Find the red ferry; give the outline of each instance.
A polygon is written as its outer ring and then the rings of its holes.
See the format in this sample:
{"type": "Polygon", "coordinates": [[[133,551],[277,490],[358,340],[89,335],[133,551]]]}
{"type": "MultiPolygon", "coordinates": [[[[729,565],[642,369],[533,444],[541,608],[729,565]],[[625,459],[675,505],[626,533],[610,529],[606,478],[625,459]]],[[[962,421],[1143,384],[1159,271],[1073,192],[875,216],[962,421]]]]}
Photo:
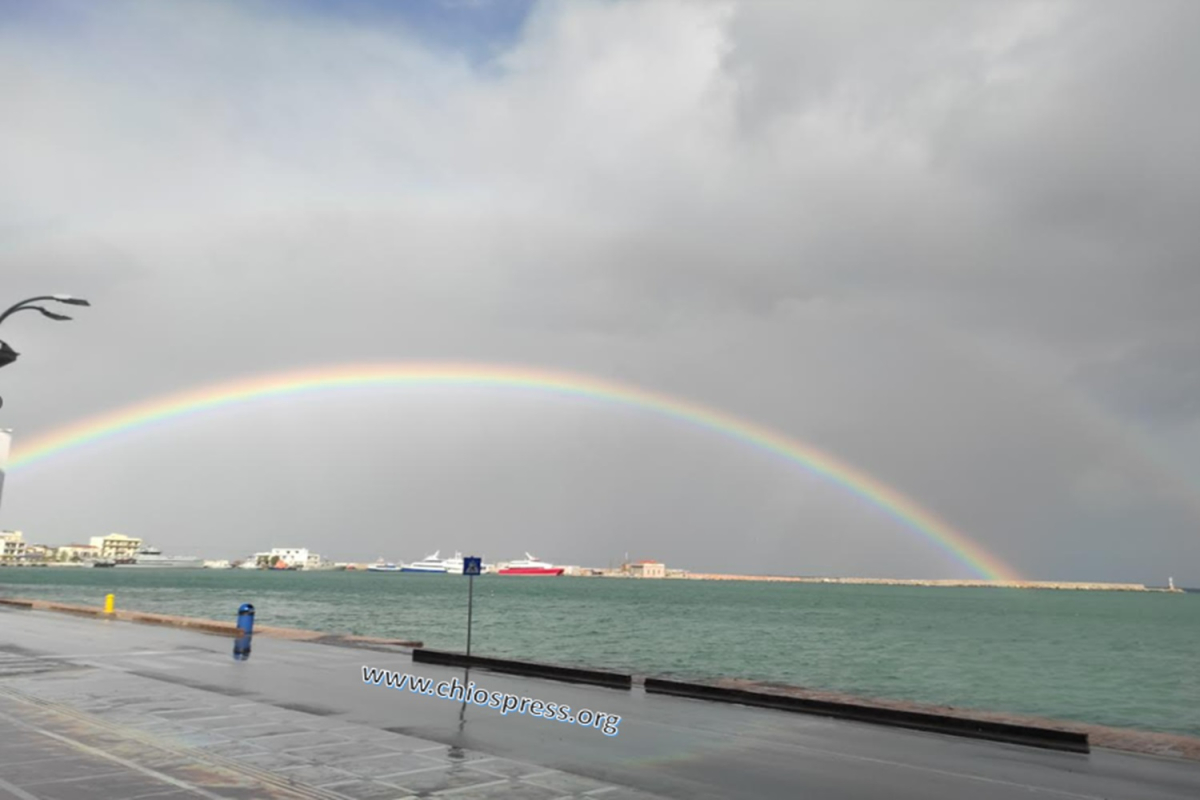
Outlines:
{"type": "Polygon", "coordinates": [[[531,554],[526,552],[526,559],[519,560],[511,562],[506,566],[498,570],[498,574],[503,575],[559,576],[563,574],[565,568],[555,566],[547,562],[539,561],[531,554]]]}

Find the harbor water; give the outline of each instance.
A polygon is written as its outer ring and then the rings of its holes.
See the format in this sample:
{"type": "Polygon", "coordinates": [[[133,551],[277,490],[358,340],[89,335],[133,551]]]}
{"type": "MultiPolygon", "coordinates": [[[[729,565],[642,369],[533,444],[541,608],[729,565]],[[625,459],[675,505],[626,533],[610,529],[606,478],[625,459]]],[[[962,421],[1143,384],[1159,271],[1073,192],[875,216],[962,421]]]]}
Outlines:
{"type": "MultiPolygon", "coordinates": [[[[695,679],[734,677],[889,698],[1200,736],[1200,594],[1185,594],[570,578],[483,577],[476,579],[472,651],[477,654],[631,671],[638,674],[695,679]]],[[[8,568],[0,570],[0,596],[41,598],[99,606],[111,591],[118,608],[230,620],[244,601],[255,605],[258,624],[421,640],[429,647],[460,650],[465,647],[467,583],[461,576],[330,572],[276,572],[243,570],[8,568]]]]}

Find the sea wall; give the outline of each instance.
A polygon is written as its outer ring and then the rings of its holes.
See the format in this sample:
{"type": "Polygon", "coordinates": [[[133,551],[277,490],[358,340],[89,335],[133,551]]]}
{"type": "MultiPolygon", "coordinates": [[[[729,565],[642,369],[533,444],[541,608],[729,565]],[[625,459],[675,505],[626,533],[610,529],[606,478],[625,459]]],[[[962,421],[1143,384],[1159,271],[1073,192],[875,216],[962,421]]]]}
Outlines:
{"type": "Polygon", "coordinates": [[[1117,591],[1158,591],[1147,588],[1144,584],[1122,583],[1040,581],[1011,581],[960,579],[927,579],[841,578],[811,577],[768,576],[689,573],[683,579],[695,580],[784,582],[822,584],[872,585],[939,587],[1011,588],[1026,589],[1117,591]]]}

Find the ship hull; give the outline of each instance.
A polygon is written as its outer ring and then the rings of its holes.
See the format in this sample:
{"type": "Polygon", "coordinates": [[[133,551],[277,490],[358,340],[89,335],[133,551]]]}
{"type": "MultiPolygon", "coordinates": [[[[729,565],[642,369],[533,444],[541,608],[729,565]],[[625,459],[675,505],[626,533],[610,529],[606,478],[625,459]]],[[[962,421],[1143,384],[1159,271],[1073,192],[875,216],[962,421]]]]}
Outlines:
{"type": "Polygon", "coordinates": [[[544,576],[560,576],[564,573],[564,568],[542,568],[519,567],[515,568],[507,568],[499,570],[497,574],[504,575],[544,576]]]}

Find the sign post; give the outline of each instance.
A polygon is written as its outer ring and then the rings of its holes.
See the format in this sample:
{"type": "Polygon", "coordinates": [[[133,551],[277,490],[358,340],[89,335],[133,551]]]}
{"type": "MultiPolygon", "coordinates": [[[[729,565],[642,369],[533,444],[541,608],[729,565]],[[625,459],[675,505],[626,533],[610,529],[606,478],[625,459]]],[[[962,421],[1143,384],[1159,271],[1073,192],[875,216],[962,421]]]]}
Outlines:
{"type": "Polygon", "coordinates": [[[469,577],[468,623],[466,650],[466,655],[469,656],[471,649],[471,636],[473,609],[473,581],[475,576],[481,574],[481,557],[465,557],[463,560],[463,574],[469,577]]]}

